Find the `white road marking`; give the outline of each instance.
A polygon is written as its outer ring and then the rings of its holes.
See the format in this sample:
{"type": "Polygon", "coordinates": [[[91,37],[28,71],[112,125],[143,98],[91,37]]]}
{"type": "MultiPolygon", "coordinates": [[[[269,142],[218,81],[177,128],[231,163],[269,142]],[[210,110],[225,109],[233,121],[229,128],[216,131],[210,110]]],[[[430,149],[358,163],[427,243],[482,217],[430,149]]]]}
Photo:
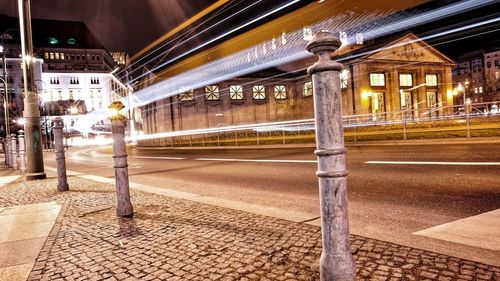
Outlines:
{"type": "Polygon", "coordinates": [[[241,159],[221,158],[196,158],[193,160],[200,161],[215,161],[236,162],[252,162],[273,163],[317,163],[317,161],[315,160],[292,160],[272,159],[269,160],[265,159],[241,159]]]}
{"type": "Polygon", "coordinates": [[[500,162],[445,162],[423,161],[366,161],[365,164],[383,164],[404,165],[447,165],[468,166],[500,166],[500,162]]]}
{"type": "Polygon", "coordinates": [[[187,158],[179,157],[157,157],[141,156],[132,156],[132,158],[145,159],[151,159],[168,160],[184,160],[187,158]]]}

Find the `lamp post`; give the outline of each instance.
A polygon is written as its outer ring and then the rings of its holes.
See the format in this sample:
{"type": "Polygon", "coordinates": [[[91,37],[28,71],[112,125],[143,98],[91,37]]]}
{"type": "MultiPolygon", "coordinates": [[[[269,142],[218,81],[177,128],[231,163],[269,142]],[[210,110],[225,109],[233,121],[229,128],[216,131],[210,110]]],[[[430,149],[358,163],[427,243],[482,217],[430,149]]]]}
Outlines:
{"type": "Polygon", "coordinates": [[[38,106],[38,97],[36,93],[36,89],[34,76],[33,57],[33,49],[32,38],[31,21],[30,0],[18,0],[19,18],[21,38],[22,59],[23,67],[24,87],[24,110],[23,115],[25,119],[25,133],[26,149],[27,167],[26,180],[46,179],[46,175],[44,171],[43,154],[41,138],[40,119],[40,112],[38,106]]]}

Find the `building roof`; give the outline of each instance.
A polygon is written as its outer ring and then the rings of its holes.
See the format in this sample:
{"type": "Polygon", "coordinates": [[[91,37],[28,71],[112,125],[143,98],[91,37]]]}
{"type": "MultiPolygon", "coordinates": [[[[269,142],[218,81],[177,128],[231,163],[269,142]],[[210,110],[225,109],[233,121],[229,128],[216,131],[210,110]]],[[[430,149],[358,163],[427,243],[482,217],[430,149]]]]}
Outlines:
{"type": "MultiPolygon", "coordinates": [[[[84,22],[78,21],[48,20],[44,19],[32,19],[33,41],[34,48],[42,48],[46,47],[51,48],[72,48],[95,49],[105,49],[101,43],[89,29],[84,22]]],[[[14,29],[9,32],[13,39],[7,38],[3,40],[8,40],[7,43],[13,43],[18,44],[20,43],[19,26],[19,19],[16,17],[10,17],[4,14],[0,14],[0,34],[9,29],[14,29]]]]}

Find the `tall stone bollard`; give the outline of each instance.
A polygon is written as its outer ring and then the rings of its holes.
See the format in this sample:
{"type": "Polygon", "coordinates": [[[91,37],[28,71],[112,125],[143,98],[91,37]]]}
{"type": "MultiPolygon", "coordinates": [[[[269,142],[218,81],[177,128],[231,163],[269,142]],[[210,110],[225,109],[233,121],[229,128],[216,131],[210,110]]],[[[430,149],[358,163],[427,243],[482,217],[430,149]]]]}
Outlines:
{"type": "Polygon", "coordinates": [[[25,145],[24,132],[23,130],[19,130],[18,132],[19,154],[19,164],[20,172],[21,174],[25,174],[27,169],[26,166],[26,149],[25,145]]]}
{"type": "Polygon", "coordinates": [[[308,69],[308,74],[312,75],[314,95],[314,106],[316,129],[316,141],[317,149],[315,153],[318,160],[318,168],[317,175],[319,179],[321,218],[323,248],[320,260],[320,277],[322,281],[342,280],[349,281],[355,280],[355,263],[351,252],[349,240],[348,205],[347,194],[347,176],[341,106],[342,102],[339,73],[343,68],[342,64],[331,60],[331,53],[339,48],[341,43],[332,33],[323,31],[314,35],[307,45],[307,50],[319,57],[318,61],[308,69]]]}
{"type": "Polygon", "coordinates": [[[124,107],[122,103],[118,101],[112,103],[109,107],[115,113],[110,117],[113,140],[113,147],[116,189],[117,195],[117,216],[122,217],[133,217],[133,207],[130,198],[129,187],[128,168],[125,138],[125,117],[119,113],[119,110],[123,109],[124,107]]]}
{"type": "Polygon", "coordinates": [[[55,117],[52,121],[54,130],[55,148],[56,161],[58,180],[58,186],[57,188],[59,192],[69,191],[69,186],[67,182],[66,166],[65,159],[65,154],[63,130],[64,125],[62,117],[55,117]]]}
{"type": "Polygon", "coordinates": [[[6,136],[4,140],[4,145],[5,159],[5,163],[7,167],[10,167],[10,146],[9,148],[10,140],[10,136],[6,136]]]}
{"type": "Polygon", "coordinates": [[[11,165],[12,163],[11,168],[15,170],[18,169],[17,156],[17,139],[15,134],[11,134],[11,165]]]}

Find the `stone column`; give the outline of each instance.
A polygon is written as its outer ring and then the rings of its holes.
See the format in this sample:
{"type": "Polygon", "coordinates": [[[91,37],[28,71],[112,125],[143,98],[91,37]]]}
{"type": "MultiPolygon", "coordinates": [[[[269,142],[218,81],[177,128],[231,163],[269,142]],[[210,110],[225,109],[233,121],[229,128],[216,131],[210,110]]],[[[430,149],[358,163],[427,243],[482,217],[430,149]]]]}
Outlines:
{"type": "Polygon", "coordinates": [[[11,168],[15,170],[18,169],[17,156],[17,141],[16,134],[11,134],[11,140],[10,138],[11,148],[11,168]]]}
{"type": "Polygon", "coordinates": [[[25,174],[27,169],[26,166],[26,150],[24,136],[24,132],[23,130],[19,130],[18,132],[19,152],[19,162],[20,172],[21,174],[25,174]]]}
{"type": "Polygon", "coordinates": [[[118,112],[125,107],[123,105],[120,101],[115,101],[109,107],[117,113],[110,117],[113,140],[113,147],[116,189],[117,195],[117,216],[122,217],[133,217],[133,207],[130,198],[129,187],[128,168],[125,138],[125,117],[118,112]]]}
{"type": "Polygon", "coordinates": [[[344,67],[339,63],[331,60],[331,53],[339,48],[341,43],[332,33],[323,31],[315,34],[307,46],[307,50],[319,57],[319,61],[308,69],[308,74],[312,75],[314,94],[314,105],[316,128],[316,142],[317,148],[315,152],[318,160],[318,170],[316,174],[319,178],[322,235],[323,247],[320,260],[320,276],[322,281],[338,280],[355,280],[355,263],[351,251],[349,239],[348,207],[346,178],[347,176],[341,106],[342,102],[339,73],[344,67]]]}
{"type": "Polygon", "coordinates": [[[54,132],[55,149],[56,161],[58,180],[58,186],[57,188],[59,192],[67,191],[69,190],[69,186],[67,182],[66,166],[65,159],[64,136],[63,132],[64,124],[62,117],[56,117],[52,120],[54,132]]]}

